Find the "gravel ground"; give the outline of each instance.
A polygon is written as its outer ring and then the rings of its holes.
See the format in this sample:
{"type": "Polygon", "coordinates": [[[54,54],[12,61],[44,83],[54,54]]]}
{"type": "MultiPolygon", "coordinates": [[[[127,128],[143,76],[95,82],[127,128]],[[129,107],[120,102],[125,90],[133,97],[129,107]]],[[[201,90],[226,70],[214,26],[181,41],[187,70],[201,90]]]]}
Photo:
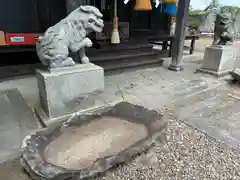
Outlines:
{"type": "Polygon", "coordinates": [[[171,119],[166,134],[166,141],[164,147],[161,141],[157,141],[152,149],[146,153],[138,157],[132,162],[126,165],[121,165],[116,169],[109,171],[102,177],[95,178],[95,180],[113,180],[111,179],[120,180],[148,180],[152,179],[157,180],[177,180],[175,179],[184,180],[217,180],[234,180],[240,179],[240,154],[225,146],[217,142],[213,139],[185,124],[171,119]]]}

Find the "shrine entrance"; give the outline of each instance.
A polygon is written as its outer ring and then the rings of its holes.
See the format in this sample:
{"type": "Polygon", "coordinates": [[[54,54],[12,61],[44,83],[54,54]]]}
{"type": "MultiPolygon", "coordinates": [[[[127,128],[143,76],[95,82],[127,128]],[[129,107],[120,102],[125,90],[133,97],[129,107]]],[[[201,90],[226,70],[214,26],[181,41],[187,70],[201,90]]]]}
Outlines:
{"type": "MultiPolygon", "coordinates": [[[[154,4],[152,4],[153,9],[150,11],[135,11],[134,6],[135,8],[135,1],[130,1],[125,5],[123,0],[118,0],[117,8],[118,12],[117,12],[119,24],[119,30],[121,42],[130,38],[138,37],[136,38],[142,37],[142,38],[146,37],[150,35],[155,35],[159,34],[159,30],[162,33],[168,30],[168,15],[163,13],[159,12],[159,10],[154,7],[154,4]]],[[[103,32],[94,34],[92,38],[96,39],[98,41],[110,41],[113,27],[114,5],[114,0],[67,0],[66,3],[68,11],[71,11],[77,7],[81,5],[92,5],[98,8],[102,13],[105,26],[103,32]]]]}
{"type": "MultiPolygon", "coordinates": [[[[135,11],[134,9],[135,5],[135,1],[130,1],[126,4],[124,4],[123,0],[118,0],[118,4],[117,6],[118,12],[117,12],[119,23],[119,27],[120,37],[122,40],[136,37],[138,38],[156,34],[157,35],[159,31],[163,32],[168,31],[168,15],[159,12],[153,5],[153,9],[150,11],[135,11]]],[[[104,36],[109,39],[111,35],[113,26],[112,24],[114,13],[114,0],[92,0],[91,4],[97,7],[104,15],[103,19],[105,24],[104,32],[104,36]]],[[[97,41],[104,37],[96,37],[97,41]]]]}

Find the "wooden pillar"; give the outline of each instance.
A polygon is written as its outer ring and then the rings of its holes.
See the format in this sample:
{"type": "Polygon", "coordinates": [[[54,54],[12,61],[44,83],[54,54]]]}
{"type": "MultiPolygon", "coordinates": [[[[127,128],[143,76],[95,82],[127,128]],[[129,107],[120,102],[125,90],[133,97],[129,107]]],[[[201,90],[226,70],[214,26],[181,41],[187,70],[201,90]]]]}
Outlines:
{"type": "Polygon", "coordinates": [[[182,68],[181,64],[185,39],[185,29],[187,24],[188,18],[189,8],[190,4],[190,0],[179,0],[178,3],[176,19],[176,29],[174,38],[173,42],[172,51],[171,57],[172,55],[172,61],[170,67],[169,65],[169,70],[178,71],[179,71],[183,70],[183,66],[182,68]]]}

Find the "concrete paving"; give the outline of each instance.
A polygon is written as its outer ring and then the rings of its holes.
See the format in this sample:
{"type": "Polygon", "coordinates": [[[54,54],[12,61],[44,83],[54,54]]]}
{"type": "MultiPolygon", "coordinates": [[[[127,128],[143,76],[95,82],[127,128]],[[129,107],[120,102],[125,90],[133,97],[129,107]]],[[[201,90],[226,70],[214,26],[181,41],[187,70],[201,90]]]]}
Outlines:
{"type": "Polygon", "coordinates": [[[19,156],[19,151],[23,140],[28,134],[37,129],[37,119],[33,112],[29,107],[17,89],[11,89],[4,91],[0,92],[0,116],[1,114],[0,123],[0,162],[5,161],[13,157],[19,156]]]}

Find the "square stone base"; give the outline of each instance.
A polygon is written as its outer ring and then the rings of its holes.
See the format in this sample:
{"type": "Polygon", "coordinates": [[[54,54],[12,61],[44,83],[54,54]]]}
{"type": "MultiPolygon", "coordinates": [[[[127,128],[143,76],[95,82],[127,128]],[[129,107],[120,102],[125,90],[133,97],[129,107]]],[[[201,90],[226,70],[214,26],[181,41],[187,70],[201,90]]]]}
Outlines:
{"type": "Polygon", "coordinates": [[[205,73],[211,75],[213,75],[218,78],[225,77],[227,75],[229,75],[230,70],[223,71],[217,72],[215,71],[202,68],[200,68],[196,70],[196,72],[201,73],[205,73]]]}
{"type": "Polygon", "coordinates": [[[64,118],[68,117],[72,113],[79,110],[79,108],[86,109],[91,107],[95,105],[94,99],[89,100],[88,96],[98,94],[104,90],[104,70],[100,67],[93,64],[81,64],[70,67],[59,68],[48,70],[37,70],[36,75],[38,84],[40,100],[40,107],[36,108],[39,116],[44,117],[44,116],[48,119],[55,119],[64,118]]]}
{"type": "Polygon", "coordinates": [[[203,64],[201,68],[196,71],[201,72],[202,72],[214,75],[218,77],[224,76],[227,75],[233,70],[235,62],[237,52],[235,48],[229,45],[223,46],[216,45],[212,45],[212,46],[206,48],[205,51],[203,62],[203,64]]]}

